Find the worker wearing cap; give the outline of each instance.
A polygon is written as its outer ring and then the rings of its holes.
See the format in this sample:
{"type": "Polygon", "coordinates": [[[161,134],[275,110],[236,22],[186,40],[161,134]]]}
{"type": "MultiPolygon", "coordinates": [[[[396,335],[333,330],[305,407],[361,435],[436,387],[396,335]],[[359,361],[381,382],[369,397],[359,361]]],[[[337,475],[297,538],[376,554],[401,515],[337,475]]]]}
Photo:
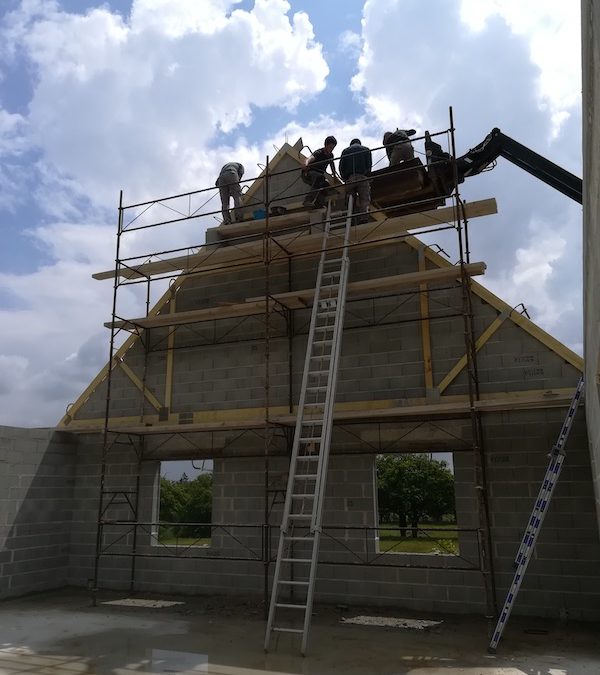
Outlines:
{"type": "Polygon", "coordinates": [[[230,162],[223,166],[215,184],[219,189],[222,207],[223,223],[227,225],[232,223],[232,217],[229,209],[230,197],[233,198],[234,206],[234,220],[241,220],[241,195],[240,181],[244,173],[244,168],[242,164],[237,162],[230,162]]]}
{"type": "Polygon", "coordinates": [[[370,183],[367,179],[367,175],[371,172],[372,164],[372,158],[370,149],[362,145],[360,139],[354,138],[350,143],[350,145],[342,151],[339,163],[339,172],[346,185],[346,194],[356,194],[357,198],[353,209],[354,213],[360,213],[359,222],[366,221],[370,203],[370,183]]]}
{"type": "Polygon", "coordinates": [[[337,140],[332,136],[328,136],[324,142],[324,147],[317,150],[307,159],[301,174],[302,180],[311,187],[311,191],[306,196],[304,200],[304,206],[320,208],[324,205],[325,197],[324,188],[331,186],[325,177],[326,169],[331,166],[331,172],[334,177],[338,177],[333,160],[333,150],[337,144],[337,140]]]}
{"type": "Polygon", "coordinates": [[[404,130],[397,129],[393,132],[384,132],[383,141],[389,161],[390,166],[398,164],[403,161],[414,158],[414,149],[410,140],[409,136],[413,135],[417,132],[414,129],[404,130]]]}

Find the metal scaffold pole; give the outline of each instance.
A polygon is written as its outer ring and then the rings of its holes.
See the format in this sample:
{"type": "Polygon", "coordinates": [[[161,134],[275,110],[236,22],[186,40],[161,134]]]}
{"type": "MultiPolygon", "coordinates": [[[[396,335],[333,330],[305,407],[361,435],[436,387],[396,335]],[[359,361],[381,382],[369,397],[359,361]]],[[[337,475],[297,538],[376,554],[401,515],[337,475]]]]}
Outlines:
{"type": "Polygon", "coordinates": [[[456,228],[458,240],[461,287],[463,311],[463,325],[465,345],[467,378],[471,427],[476,493],[480,533],[479,538],[480,556],[486,599],[486,616],[491,619],[496,613],[495,585],[492,552],[491,533],[489,523],[489,507],[487,495],[487,486],[481,417],[475,405],[480,398],[474,320],[473,314],[470,276],[466,273],[466,265],[469,261],[468,226],[458,188],[458,177],[456,163],[455,129],[452,106],[449,109],[450,123],[451,153],[454,160],[454,189],[453,193],[456,218],[456,228]]]}

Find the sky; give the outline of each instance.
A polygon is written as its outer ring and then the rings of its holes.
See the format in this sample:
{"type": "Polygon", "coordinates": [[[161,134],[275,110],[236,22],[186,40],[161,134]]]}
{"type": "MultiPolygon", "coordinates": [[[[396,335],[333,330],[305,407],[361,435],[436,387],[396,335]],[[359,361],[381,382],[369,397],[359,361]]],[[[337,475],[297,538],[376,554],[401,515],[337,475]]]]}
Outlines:
{"type": "MultiPolygon", "coordinates": [[[[556,0],[343,0],[27,0],[1,0],[0,17],[0,424],[15,426],[53,426],[107,361],[112,283],[92,280],[91,274],[114,267],[119,190],[127,204],[212,186],[222,163],[241,160],[251,178],[287,139],[292,144],[300,137],[313,150],[334,133],[342,150],[355,136],[371,147],[380,145],[383,131],[394,127],[439,131],[449,128],[448,107],[453,107],[458,155],[480,143],[493,126],[581,177],[581,84],[579,3],[556,0]]],[[[524,303],[532,320],[580,354],[582,350],[582,207],[501,158],[493,170],[466,180],[460,191],[465,201],[496,197],[499,214],[471,223],[471,260],[483,260],[488,267],[482,282],[512,305],[524,303]]],[[[202,243],[206,225],[217,224],[207,218],[158,234],[144,232],[132,235],[125,251],[134,253],[202,243]]],[[[122,293],[122,314],[140,316],[140,288],[127,287],[122,293]]],[[[438,235],[429,240],[441,245],[454,263],[458,256],[454,240],[438,235]]]]}

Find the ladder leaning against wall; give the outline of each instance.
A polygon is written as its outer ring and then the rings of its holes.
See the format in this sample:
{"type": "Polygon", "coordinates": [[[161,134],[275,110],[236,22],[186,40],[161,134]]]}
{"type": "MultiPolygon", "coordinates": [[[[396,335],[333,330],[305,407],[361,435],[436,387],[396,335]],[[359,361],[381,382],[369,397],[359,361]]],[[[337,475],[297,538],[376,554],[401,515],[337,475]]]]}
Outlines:
{"type": "Polygon", "coordinates": [[[543,480],[515,560],[516,571],[501,611],[488,648],[489,653],[496,653],[496,649],[508,622],[529,563],[533,554],[540,530],[561,472],[566,453],[565,446],[582,396],[584,392],[584,379],[582,375],[579,381],[570,406],[562,426],[557,440],[549,454],[549,464],[543,480]]]}
{"type": "Polygon", "coordinates": [[[348,249],[352,220],[353,198],[350,194],[344,229],[332,233],[331,199],[328,204],[315,290],[292,452],[267,624],[264,648],[268,650],[273,633],[293,633],[302,635],[301,654],[306,653],[310,626],[320,542],[323,505],[326,481],[344,316],[349,262],[348,249]]]}

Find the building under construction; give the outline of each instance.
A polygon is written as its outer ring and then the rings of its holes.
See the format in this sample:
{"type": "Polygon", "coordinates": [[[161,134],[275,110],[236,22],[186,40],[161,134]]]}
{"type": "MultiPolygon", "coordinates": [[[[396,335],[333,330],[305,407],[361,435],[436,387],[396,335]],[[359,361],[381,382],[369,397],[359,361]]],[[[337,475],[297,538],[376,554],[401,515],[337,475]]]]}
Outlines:
{"type": "MultiPolygon", "coordinates": [[[[360,606],[497,617],[514,577],[515,560],[548,464],[583,371],[583,359],[531,322],[522,306],[511,307],[475,280],[486,272],[485,261],[470,259],[469,230],[497,210],[494,198],[464,204],[459,185],[470,172],[455,159],[452,121],[446,130],[426,135],[425,143],[441,151],[372,172],[372,205],[365,223],[358,221],[342,184],[328,191],[326,208],[307,210],[302,204],[308,188],[299,178],[307,154],[301,142],[283,145],[246,184],[238,222],[209,229],[201,246],[177,250],[131,252],[128,236],[205,221],[214,211],[215,188],[119,207],[115,268],[93,276],[113,284],[113,316],[107,323],[110,360],[53,431],[2,429],[9,469],[4,485],[0,598],[67,586],[88,588],[95,603],[107,592],[229,596],[262,604],[265,613],[266,649],[274,648],[273,633],[299,633],[289,639],[305,653],[314,606],[360,606]],[[375,461],[381,455],[444,453],[453,469],[456,511],[454,547],[444,548],[448,527],[420,526],[419,536],[437,543],[430,552],[401,552],[381,545],[375,461]],[[175,460],[212,460],[212,522],[202,523],[209,535],[192,542],[163,541],[159,516],[161,464],[175,460]],[[418,237],[446,229],[456,237],[456,260],[418,237]],[[140,316],[125,316],[123,308],[131,294],[145,299],[140,316]],[[155,288],[165,292],[155,303],[155,288]]],[[[573,417],[564,465],[514,606],[514,615],[595,621],[600,619],[600,540],[583,405],[573,417]]]]}

